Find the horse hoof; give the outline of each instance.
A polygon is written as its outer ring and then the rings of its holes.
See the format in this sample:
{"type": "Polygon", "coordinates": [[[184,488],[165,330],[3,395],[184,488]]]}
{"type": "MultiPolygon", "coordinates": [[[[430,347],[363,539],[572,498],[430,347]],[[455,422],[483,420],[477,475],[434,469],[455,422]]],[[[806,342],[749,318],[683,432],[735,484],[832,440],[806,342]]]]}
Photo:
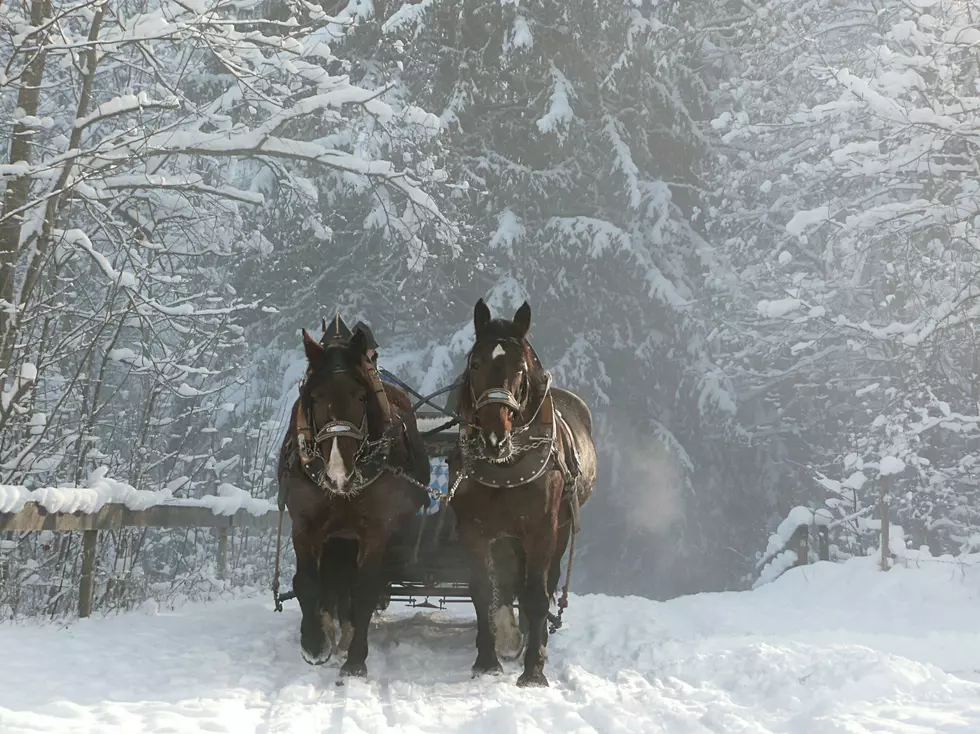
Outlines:
{"type": "Polygon", "coordinates": [[[346,678],[350,677],[363,678],[367,677],[367,668],[366,663],[361,662],[359,663],[348,660],[340,669],[340,676],[346,678]]]}
{"type": "Polygon", "coordinates": [[[503,669],[499,661],[487,664],[478,661],[472,668],[472,677],[475,678],[481,676],[498,676],[503,674],[503,669]]]}
{"type": "Polygon", "coordinates": [[[522,688],[533,687],[549,687],[549,683],[543,672],[532,673],[524,672],[519,678],[517,682],[517,686],[522,688]]]}
{"type": "Polygon", "coordinates": [[[328,662],[332,656],[332,651],[328,648],[323,649],[318,652],[309,651],[305,646],[301,646],[301,653],[304,660],[311,665],[318,666],[328,662]]]}

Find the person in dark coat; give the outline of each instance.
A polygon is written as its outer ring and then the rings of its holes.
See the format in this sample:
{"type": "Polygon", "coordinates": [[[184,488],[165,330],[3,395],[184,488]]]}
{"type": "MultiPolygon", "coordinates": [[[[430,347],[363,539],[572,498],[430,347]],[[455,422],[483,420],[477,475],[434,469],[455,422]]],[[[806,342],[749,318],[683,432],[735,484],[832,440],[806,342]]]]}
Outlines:
{"type": "MultiPolygon", "coordinates": [[[[352,334],[360,331],[365,335],[367,342],[367,356],[377,368],[378,361],[378,352],[379,346],[369,325],[363,321],[359,321],[353,328],[352,334]]],[[[382,381],[397,385],[397,383],[386,374],[379,370],[379,374],[382,381]]]]}

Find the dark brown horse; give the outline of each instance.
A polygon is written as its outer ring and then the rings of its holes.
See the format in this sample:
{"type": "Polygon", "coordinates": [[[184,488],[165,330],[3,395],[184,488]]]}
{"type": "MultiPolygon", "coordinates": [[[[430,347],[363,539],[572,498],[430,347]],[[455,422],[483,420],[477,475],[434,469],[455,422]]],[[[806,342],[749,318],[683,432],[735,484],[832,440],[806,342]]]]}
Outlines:
{"type": "Polygon", "coordinates": [[[515,597],[519,598],[521,619],[527,622],[527,644],[519,686],[548,686],[545,669],[549,604],[557,589],[561,562],[580,508],[593,492],[596,476],[596,459],[590,411],[576,395],[551,386],[550,376],[542,369],[526,339],[532,313],[526,301],[512,320],[492,319],[490,310],[481,298],[474,309],[475,343],[469,354],[457,398],[458,413],[470,424],[461,434],[458,450],[450,459],[450,487],[462,476],[451,501],[457,519],[459,536],[474,562],[471,593],[477,616],[477,655],[473,674],[503,672],[497,653],[498,635],[512,646],[517,633],[511,608],[515,597]]]}
{"type": "Polygon", "coordinates": [[[338,337],[321,345],[303,330],[303,341],[309,368],[292,413],[279,458],[278,479],[290,516],[297,567],[292,586],[302,610],[301,651],[305,661],[318,666],[340,649],[347,648],[348,654],[341,675],[366,676],[367,636],[370,620],[387,586],[383,561],[391,536],[405,526],[428,498],[429,466],[408,397],[400,389],[380,381],[377,371],[367,356],[367,342],[361,330],[346,339],[346,326],[338,337]],[[336,640],[335,620],[343,630],[339,647],[336,640]]]}

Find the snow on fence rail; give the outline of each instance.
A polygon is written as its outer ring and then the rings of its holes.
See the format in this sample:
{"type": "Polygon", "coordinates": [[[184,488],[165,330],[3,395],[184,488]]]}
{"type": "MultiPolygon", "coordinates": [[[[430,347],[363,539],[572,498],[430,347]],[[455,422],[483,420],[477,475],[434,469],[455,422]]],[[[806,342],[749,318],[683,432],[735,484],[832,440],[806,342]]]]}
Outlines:
{"type": "Polygon", "coordinates": [[[822,510],[814,511],[799,505],[793,509],[770,537],[766,551],[757,564],[759,574],[753,585],[753,589],[774,580],[791,568],[807,564],[809,560],[810,534],[811,527],[816,527],[818,542],[818,558],[822,561],[829,560],[829,536],[828,529],[831,518],[829,512],[822,510]]]}
{"type": "MultiPolygon", "coordinates": [[[[217,495],[191,499],[176,499],[166,492],[144,492],[97,474],[90,478],[90,487],[27,489],[23,487],[0,485],[0,532],[81,531],[83,535],[82,561],[78,608],[79,617],[90,617],[94,595],[94,575],[100,531],[129,527],[176,528],[215,528],[218,534],[217,570],[220,579],[226,574],[229,537],[234,528],[268,529],[277,527],[279,516],[276,504],[268,500],[257,499],[230,485],[219,485],[217,495]]],[[[289,529],[287,513],[283,519],[285,532],[289,529]]]]}

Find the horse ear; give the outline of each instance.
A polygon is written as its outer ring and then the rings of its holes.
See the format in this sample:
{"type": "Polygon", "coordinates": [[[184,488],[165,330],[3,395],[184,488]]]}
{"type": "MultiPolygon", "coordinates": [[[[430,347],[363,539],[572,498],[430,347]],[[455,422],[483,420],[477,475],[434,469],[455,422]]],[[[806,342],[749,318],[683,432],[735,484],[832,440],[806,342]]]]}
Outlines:
{"type": "Polygon", "coordinates": [[[302,330],[304,350],[309,363],[312,364],[323,358],[324,354],[324,347],[318,342],[303,328],[302,330]]]}
{"type": "Polygon", "coordinates": [[[514,325],[520,333],[522,339],[529,331],[531,323],[531,308],[528,302],[526,300],[521,307],[517,311],[513,320],[514,325]]]}
{"type": "Polygon", "coordinates": [[[482,331],[488,326],[491,320],[491,313],[489,308],[481,297],[476,304],[474,310],[474,323],[476,338],[479,339],[482,331]]]}
{"type": "Polygon", "coordinates": [[[359,357],[365,357],[367,353],[367,336],[361,329],[357,329],[354,333],[349,342],[349,345],[354,354],[359,357]]]}

